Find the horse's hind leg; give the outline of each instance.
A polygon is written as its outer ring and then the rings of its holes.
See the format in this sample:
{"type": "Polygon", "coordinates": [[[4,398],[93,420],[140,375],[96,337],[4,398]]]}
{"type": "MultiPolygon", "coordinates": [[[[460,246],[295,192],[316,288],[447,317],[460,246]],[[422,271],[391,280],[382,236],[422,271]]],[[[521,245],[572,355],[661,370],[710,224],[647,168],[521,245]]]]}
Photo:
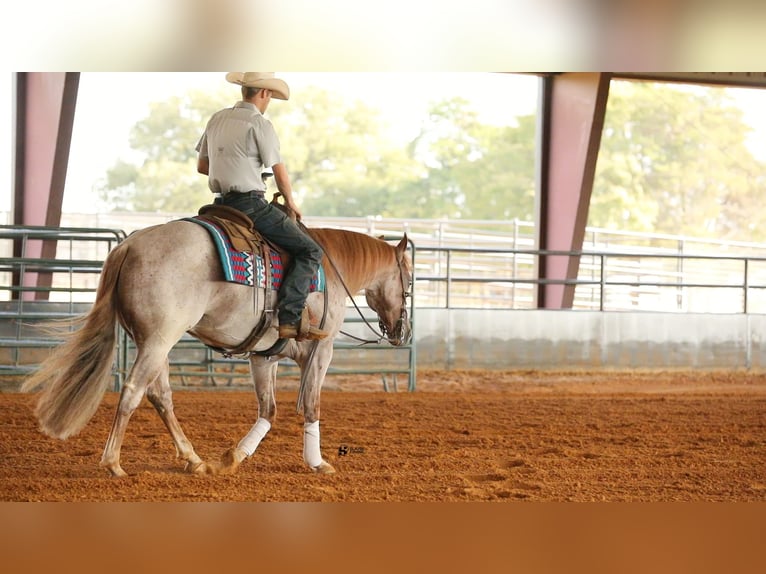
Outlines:
{"type": "Polygon", "coordinates": [[[120,452],[128,422],[133,413],[140,403],[146,391],[147,386],[159,376],[166,362],[167,352],[146,352],[139,348],[136,360],[125,383],[122,388],[118,405],[108,439],[101,460],[100,464],[110,471],[112,475],[120,477],[128,475],[120,466],[120,452]]]}
{"type": "Polygon", "coordinates": [[[187,461],[186,470],[198,474],[207,473],[208,467],[196,453],[191,443],[185,435],[175,415],[172,400],[172,393],[169,381],[169,364],[166,357],[161,371],[156,379],[148,385],[146,394],[149,401],[155,408],[170,433],[176,449],[177,457],[187,461]]]}
{"type": "Polygon", "coordinates": [[[233,473],[242,461],[253,455],[262,440],[270,429],[276,416],[275,384],[278,362],[257,356],[250,356],[250,368],[258,403],[258,419],[244,438],[234,447],[226,451],[222,456],[218,470],[222,473],[233,473]]]}

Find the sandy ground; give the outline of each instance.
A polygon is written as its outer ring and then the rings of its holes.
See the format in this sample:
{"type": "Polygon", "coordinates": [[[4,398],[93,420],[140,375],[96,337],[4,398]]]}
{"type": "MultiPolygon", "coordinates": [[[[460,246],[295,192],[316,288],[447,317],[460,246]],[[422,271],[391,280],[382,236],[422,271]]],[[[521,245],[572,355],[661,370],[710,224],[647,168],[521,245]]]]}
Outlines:
{"type": "MultiPolygon", "coordinates": [[[[97,413],[80,434],[62,442],[40,434],[32,413],[36,396],[10,392],[0,393],[0,501],[766,501],[766,375],[728,372],[659,372],[419,371],[414,394],[400,381],[397,392],[384,392],[379,377],[329,376],[322,397],[322,442],[324,458],[337,468],[337,475],[314,475],[302,462],[302,417],[295,413],[295,381],[279,380],[277,421],[255,455],[230,476],[198,476],[184,473],[168,433],[146,400],[131,419],[122,451],[122,466],[131,476],[114,479],[98,465],[116,407],[118,395],[109,391],[97,413]]],[[[177,390],[174,394],[175,410],[188,437],[204,460],[215,460],[245,434],[258,416],[254,393],[241,387],[230,390],[177,390]]]]}

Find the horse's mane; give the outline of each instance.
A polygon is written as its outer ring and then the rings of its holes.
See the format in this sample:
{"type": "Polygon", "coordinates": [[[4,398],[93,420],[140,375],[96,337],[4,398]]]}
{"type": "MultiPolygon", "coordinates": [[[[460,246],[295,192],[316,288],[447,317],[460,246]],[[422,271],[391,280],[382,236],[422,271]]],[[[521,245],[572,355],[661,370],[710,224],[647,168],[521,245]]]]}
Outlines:
{"type": "MultiPolygon", "coordinates": [[[[356,289],[363,284],[382,267],[387,267],[396,264],[396,256],[394,247],[382,240],[362,233],[352,231],[326,228],[309,228],[309,232],[323,248],[327,254],[338,267],[343,275],[343,279],[352,289],[356,289]]],[[[326,270],[331,273],[331,268],[326,270]]]]}

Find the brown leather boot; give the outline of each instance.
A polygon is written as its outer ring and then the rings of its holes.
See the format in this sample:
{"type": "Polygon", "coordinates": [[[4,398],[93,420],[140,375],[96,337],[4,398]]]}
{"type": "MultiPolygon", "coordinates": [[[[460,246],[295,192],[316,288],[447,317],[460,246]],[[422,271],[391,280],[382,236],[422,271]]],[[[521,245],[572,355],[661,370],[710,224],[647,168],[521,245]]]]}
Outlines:
{"type": "Polygon", "coordinates": [[[306,333],[300,332],[298,325],[294,324],[279,325],[279,338],[293,338],[298,341],[307,340],[320,340],[327,337],[328,333],[310,325],[306,333]]]}
{"type": "Polygon", "coordinates": [[[298,341],[307,340],[320,340],[327,337],[328,333],[315,327],[310,324],[310,316],[307,308],[303,308],[300,320],[294,324],[279,325],[279,338],[294,338],[298,341]]]}

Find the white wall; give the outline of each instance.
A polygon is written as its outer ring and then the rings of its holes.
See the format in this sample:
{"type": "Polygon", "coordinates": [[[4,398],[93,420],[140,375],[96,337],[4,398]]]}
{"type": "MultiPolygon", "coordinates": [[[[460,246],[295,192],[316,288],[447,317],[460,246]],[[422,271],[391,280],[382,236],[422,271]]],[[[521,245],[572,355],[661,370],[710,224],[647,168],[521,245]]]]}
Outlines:
{"type": "Polygon", "coordinates": [[[631,368],[653,368],[766,369],[766,350],[763,345],[766,328],[766,315],[722,314],[688,314],[633,312],[606,312],[539,310],[496,310],[420,309],[414,317],[418,367],[435,368],[603,368],[608,369],[631,368]]]}

